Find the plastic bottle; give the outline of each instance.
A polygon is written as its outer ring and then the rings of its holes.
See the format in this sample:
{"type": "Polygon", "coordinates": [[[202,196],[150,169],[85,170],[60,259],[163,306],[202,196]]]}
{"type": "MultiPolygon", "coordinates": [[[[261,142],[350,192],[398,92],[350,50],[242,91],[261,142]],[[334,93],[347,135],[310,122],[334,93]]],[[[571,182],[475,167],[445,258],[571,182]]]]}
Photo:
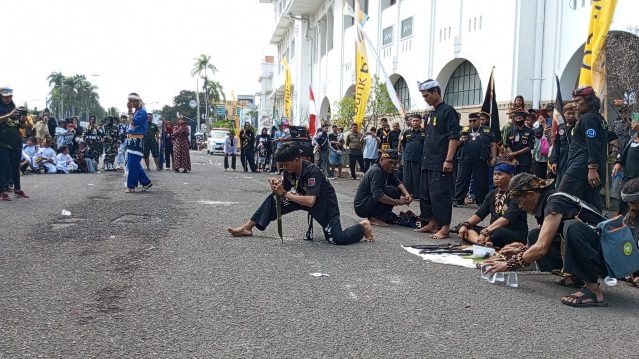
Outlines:
{"type": "Polygon", "coordinates": [[[618,282],[616,278],[611,278],[610,276],[606,276],[604,279],[604,283],[609,287],[611,287],[616,286],[618,282]]]}

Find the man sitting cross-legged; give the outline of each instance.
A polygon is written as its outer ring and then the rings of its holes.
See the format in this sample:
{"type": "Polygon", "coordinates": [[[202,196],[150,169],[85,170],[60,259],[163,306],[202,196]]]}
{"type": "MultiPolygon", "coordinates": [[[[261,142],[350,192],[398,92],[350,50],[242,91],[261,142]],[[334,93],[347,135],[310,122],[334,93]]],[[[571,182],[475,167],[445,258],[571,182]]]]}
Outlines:
{"type": "MultiPolygon", "coordinates": [[[[227,229],[230,234],[237,237],[252,236],[254,226],[260,230],[265,230],[269,223],[277,219],[276,203],[275,194],[280,195],[282,200],[281,215],[300,210],[305,211],[321,225],[326,239],[330,244],[343,245],[359,242],[363,237],[365,241],[373,241],[372,229],[368,220],[364,220],[342,231],[339,208],[335,191],[323,172],[314,164],[300,158],[300,147],[294,143],[284,143],[275,153],[276,161],[284,168],[283,179],[269,179],[271,189],[274,193],[269,195],[247,223],[240,227],[227,229]]],[[[310,227],[306,239],[312,239],[312,231],[310,227]]]]}
{"type": "Polygon", "coordinates": [[[382,155],[378,164],[374,164],[364,175],[359,186],[354,199],[354,205],[355,213],[359,216],[368,219],[372,225],[387,227],[391,221],[393,206],[408,205],[412,202],[412,198],[403,184],[398,178],[395,173],[395,169],[398,164],[399,156],[397,150],[392,149],[382,150],[382,155]]]}
{"type": "Polygon", "coordinates": [[[462,223],[459,228],[458,233],[459,238],[468,242],[475,244],[491,246],[500,248],[515,242],[525,243],[528,230],[526,213],[518,207],[516,200],[508,195],[508,187],[511,180],[516,171],[516,167],[508,164],[498,164],[494,169],[493,182],[496,188],[487,195],[480,208],[467,221],[462,223]],[[490,224],[486,227],[478,226],[479,223],[490,214],[490,224]]]}

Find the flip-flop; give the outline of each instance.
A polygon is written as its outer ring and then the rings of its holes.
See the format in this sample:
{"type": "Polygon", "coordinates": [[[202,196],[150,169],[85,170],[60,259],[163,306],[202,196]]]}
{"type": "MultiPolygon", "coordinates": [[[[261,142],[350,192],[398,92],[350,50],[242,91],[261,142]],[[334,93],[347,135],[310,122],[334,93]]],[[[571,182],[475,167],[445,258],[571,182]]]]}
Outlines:
{"type": "Polygon", "coordinates": [[[568,301],[563,299],[561,300],[562,304],[568,305],[574,307],[608,307],[608,302],[604,300],[600,301],[597,300],[596,294],[584,286],[578,291],[584,294],[583,296],[578,296],[574,294],[567,295],[565,297],[577,300],[574,302],[568,301]],[[593,301],[585,303],[583,301],[589,299],[593,301]]]}

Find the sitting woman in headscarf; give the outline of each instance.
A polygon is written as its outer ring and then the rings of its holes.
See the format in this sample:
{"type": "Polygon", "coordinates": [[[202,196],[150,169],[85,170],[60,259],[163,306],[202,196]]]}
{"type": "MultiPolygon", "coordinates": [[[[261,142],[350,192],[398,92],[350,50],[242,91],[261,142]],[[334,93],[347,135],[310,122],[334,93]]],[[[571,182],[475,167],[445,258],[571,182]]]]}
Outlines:
{"type": "Polygon", "coordinates": [[[508,197],[508,188],[510,181],[516,172],[516,167],[511,165],[503,164],[495,165],[493,180],[495,189],[487,195],[481,207],[467,221],[462,223],[459,228],[458,233],[459,238],[467,242],[481,245],[492,246],[500,248],[514,242],[526,243],[528,229],[526,213],[518,207],[516,199],[508,197]],[[479,226],[479,223],[490,214],[490,224],[485,227],[479,226]]]}
{"type": "Polygon", "coordinates": [[[190,148],[189,133],[188,125],[181,115],[178,119],[178,124],[173,132],[174,136],[173,149],[173,168],[175,172],[180,172],[180,169],[184,169],[185,174],[186,173],[191,171],[191,166],[189,148],[190,148]]]}

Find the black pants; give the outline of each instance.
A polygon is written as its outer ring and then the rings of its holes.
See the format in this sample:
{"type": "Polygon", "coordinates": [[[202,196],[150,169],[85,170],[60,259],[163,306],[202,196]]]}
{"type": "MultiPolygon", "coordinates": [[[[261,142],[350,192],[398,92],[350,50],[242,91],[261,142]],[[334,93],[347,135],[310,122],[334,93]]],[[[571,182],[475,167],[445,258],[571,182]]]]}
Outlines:
{"type": "Polygon", "coordinates": [[[581,179],[570,174],[567,173],[563,175],[558,191],[564,192],[573,195],[594,206],[597,210],[602,211],[603,207],[603,204],[600,193],[603,183],[599,187],[593,188],[589,185],[587,179],[581,179]]]}
{"type": "Polygon", "coordinates": [[[377,162],[377,159],[363,159],[364,165],[363,172],[366,173],[371,166],[377,162]]]}
{"type": "MultiPolygon", "coordinates": [[[[528,231],[526,230],[514,230],[501,227],[503,228],[498,228],[493,231],[490,236],[490,242],[493,243],[494,247],[501,248],[509,244],[514,243],[525,243],[528,231]]],[[[473,226],[469,229],[472,229],[478,233],[480,233],[482,229],[487,228],[482,226],[473,226]]]]}
{"type": "Polygon", "coordinates": [[[548,170],[548,162],[540,162],[534,161],[535,167],[535,173],[534,173],[538,178],[545,179],[547,178],[548,170]]]}
{"type": "Polygon", "coordinates": [[[168,140],[166,140],[165,143],[164,151],[165,159],[165,166],[167,169],[171,167],[171,158],[173,154],[173,144],[168,140]]]}
{"type": "Polygon", "coordinates": [[[459,163],[455,186],[455,196],[453,202],[463,204],[466,196],[469,190],[469,186],[472,174],[474,180],[474,187],[476,203],[481,206],[488,192],[488,173],[489,167],[486,161],[480,159],[478,155],[471,156],[465,155],[459,163]]]}
{"type": "Polygon", "coordinates": [[[403,177],[402,181],[408,191],[414,199],[420,199],[420,188],[421,166],[421,161],[404,161],[403,172],[403,177]]]}
{"type": "Polygon", "coordinates": [[[531,165],[531,164],[527,165],[517,165],[516,168],[516,172],[517,174],[522,173],[530,173],[531,165]]]}
{"type": "MultiPolygon", "coordinates": [[[[337,245],[345,245],[354,243],[360,241],[364,235],[363,227],[358,223],[344,230],[342,228],[339,213],[324,223],[319,221],[318,222],[322,227],[326,239],[329,243],[337,245]]],[[[270,194],[264,201],[251,218],[251,220],[256,222],[256,228],[262,231],[266,229],[269,224],[277,219],[275,195],[270,194]]],[[[306,212],[308,207],[304,207],[291,201],[282,200],[282,215],[300,210],[306,212]]]]}
{"type": "MultiPolygon", "coordinates": [[[[364,204],[355,207],[355,212],[359,217],[366,218],[372,217],[387,222],[390,220],[391,214],[394,206],[382,203],[369,196],[364,204]]],[[[396,187],[389,185],[383,188],[384,194],[394,199],[399,199],[401,196],[401,191],[396,187]]]]}
{"type": "Polygon", "coordinates": [[[356,164],[356,161],[359,165],[361,170],[364,171],[365,167],[362,153],[356,154],[350,153],[349,156],[349,166],[351,174],[351,178],[356,178],[355,168],[356,164]]]}
{"type": "MultiPolygon", "coordinates": [[[[231,159],[231,167],[234,171],[236,168],[236,155],[230,155],[231,159]]],[[[225,154],[224,161],[224,169],[228,169],[229,167],[229,162],[228,158],[229,156],[225,154]]]]}
{"type": "Polygon", "coordinates": [[[450,225],[452,214],[452,193],[454,189],[453,174],[439,171],[429,170],[422,170],[420,178],[420,202],[421,220],[426,221],[432,218],[436,220],[439,226],[450,225]]]}
{"type": "MultiPolygon", "coordinates": [[[[537,270],[544,272],[549,272],[554,269],[561,270],[563,267],[563,259],[561,255],[561,237],[558,233],[554,239],[548,252],[545,256],[536,261],[537,270]]],[[[540,228],[534,228],[529,231],[527,237],[527,242],[528,246],[532,246],[538,241],[538,237],[540,232],[540,228]]]]}
{"type": "Polygon", "coordinates": [[[241,162],[244,172],[246,172],[250,169],[251,173],[256,171],[254,148],[250,147],[243,147],[241,150],[241,162]]]}
{"type": "Polygon", "coordinates": [[[16,149],[12,149],[4,147],[0,147],[0,192],[4,192],[4,187],[12,181],[14,186],[14,190],[17,191],[21,189],[20,180],[20,162],[22,153],[22,149],[19,147],[16,149]]]}
{"type": "MultiPolygon", "coordinates": [[[[589,282],[597,282],[598,275],[605,275],[604,267],[604,262],[601,254],[599,237],[593,229],[583,222],[579,220],[565,220],[563,226],[562,236],[556,235],[548,252],[545,256],[539,259],[536,264],[539,271],[550,271],[553,269],[563,269],[565,273],[570,273],[579,279],[589,282]],[[564,255],[563,260],[561,254],[561,239],[563,237],[565,242],[564,255]]],[[[529,232],[528,237],[528,245],[530,246],[537,242],[540,230],[538,227],[529,232]]]]}

